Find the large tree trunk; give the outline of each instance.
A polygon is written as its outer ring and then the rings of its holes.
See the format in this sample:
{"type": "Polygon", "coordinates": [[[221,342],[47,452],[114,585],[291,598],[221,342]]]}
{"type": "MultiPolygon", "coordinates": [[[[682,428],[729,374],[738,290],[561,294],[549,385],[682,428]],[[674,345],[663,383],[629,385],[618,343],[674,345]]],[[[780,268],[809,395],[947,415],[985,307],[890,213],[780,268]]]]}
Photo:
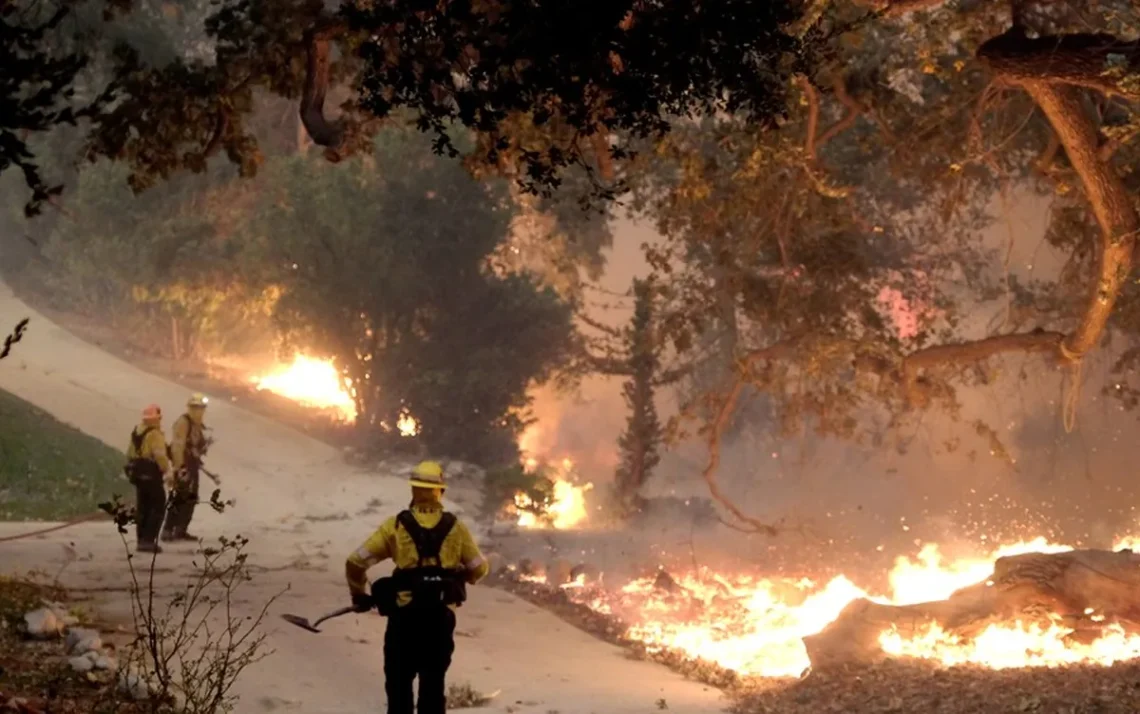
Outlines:
{"type": "Polygon", "coordinates": [[[992,624],[1038,623],[1047,628],[1058,615],[1080,637],[1096,637],[1110,624],[1119,624],[1132,633],[1140,630],[1140,555],[1127,551],[1082,550],[1056,554],[1029,554],[1000,558],[995,562],[993,575],[985,581],[953,593],[948,600],[904,606],[881,605],[864,600],[853,602],[820,633],[803,639],[814,668],[831,668],[852,664],[863,664],[887,658],[879,643],[881,633],[895,629],[903,638],[923,633],[932,623],[968,642],[992,624]],[[1092,620],[1092,616],[1103,616],[1103,620],[1092,620]]]}

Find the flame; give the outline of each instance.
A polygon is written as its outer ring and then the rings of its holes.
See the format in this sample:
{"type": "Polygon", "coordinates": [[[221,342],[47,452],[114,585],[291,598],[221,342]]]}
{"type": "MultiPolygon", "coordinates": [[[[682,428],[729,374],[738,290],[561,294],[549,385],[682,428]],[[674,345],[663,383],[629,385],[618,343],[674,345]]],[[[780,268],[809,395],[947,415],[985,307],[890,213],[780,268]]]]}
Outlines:
{"type": "Polygon", "coordinates": [[[332,361],[316,359],[302,354],[297,354],[290,365],[282,365],[269,374],[251,378],[257,389],[270,391],[307,406],[334,410],[343,419],[350,422],[356,419],[356,405],[351,395],[342,384],[340,375],[332,361]]]}
{"type": "Polygon", "coordinates": [[[929,626],[917,636],[904,638],[896,631],[886,631],[880,637],[880,644],[884,651],[897,656],[921,657],[938,661],[945,665],[977,664],[995,669],[1035,666],[1052,666],[1081,663],[1108,665],[1140,656],[1140,636],[1127,634],[1117,623],[1106,627],[1103,635],[1087,645],[1067,639],[1074,631],[1054,620],[1047,628],[1035,623],[1027,624],[1017,621],[1009,625],[992,624],[971,641],[963,642],[936,625],[929,626]]]}
{"type": "MultiPolygon", "coordinates": [[[[925,545],[915,558],[899,557],[889,575],[890,595],[871,595],[842,575],[821,586],[807,579],[730,577],[704,569],[674,577],[665,574],[634,580],[615,592],[589,586],[581,579],[561,586],[568,597],[601,613],[616,616],[629,625],[625,636],[643,643],[650,651],[675,650],[751,676],[779,677],[800,675],[810,664],[802,638],[821,632],[850,603],[862,597],[883,604],[901,605],[943,600],[960,588],[983,582],[992,572],[995,558],[1032,552],[1058,553],[1073,549],[1040,538],[1001,546],[987,556],[945,561],[936,543],[925,545]]],[[[1140,656],[1140,636],[1127,634],[1119,625],[1109,624],[1094,641],[1082,643],[1069,636],[1074,632],[1056,616],[1049,626],[1018,621],[991,625],[967,642],[935,625],[905,635],[891,628],[880,635],[879,645],[889,655],[930,659],[947,665],[974,664],[993,668],[1051,666],[1080,662],[1107,664],[1140,656]]],[[[1092,622],[1105,618],[1086,611],[1092,622]]]]}
{"type": "Polygon", "coordinates": [[[420,423],[406,411],[398,418],[396,426],[401,436],[406,437],[416,436],[420,430],[420,423]]]}
{"type": "MultiPolygon", "coordinates": [[[[521,492],[515,494],[513,514],[517,519],[517,526],[524,528],[543,528],[548,526],[557,529],[570,529],[582,525],[588,518],[586,495],[593,487],[593,483],[577,484],[574,477],[574,462],[567,457],[560,461],[556,475],[551,480],[553,485],[551,500],[542,518],[534,512],[535,502],[529,495],[521,492]]],[[[535,458],[524,458],[524,466],[527,471],[533,471],[540,464],[535,458]]]]}

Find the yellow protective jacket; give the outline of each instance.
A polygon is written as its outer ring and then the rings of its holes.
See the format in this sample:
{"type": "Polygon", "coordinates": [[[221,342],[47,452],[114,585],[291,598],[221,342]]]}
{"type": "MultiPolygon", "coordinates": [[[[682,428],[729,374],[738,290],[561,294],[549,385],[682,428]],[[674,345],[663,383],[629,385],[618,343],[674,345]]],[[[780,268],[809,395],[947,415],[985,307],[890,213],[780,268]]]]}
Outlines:
{"type": "Polygon", "coordinates": [[[173,428],[171,447],[171,454],[174,470],[178,471],[184,467],[189,456],[199,461],[205,455],[206,445],[204,425],[194,420],[188,414],[184,414],[175,421],[173,428]]]}
{"type": "MultiPolygon", "coordinates": [[[[367,594],[369,589],[367,570],[382,561],[391,558],[397,568],[410,569],[417,567],[419,560],[415,544],[406,529],[399,524],[396,517],[390,517],[362,545],[350,555],[346,564],[346,576],[350,591],[355,594],[367,594]]],[[[443,542],[440,549],[440,566],[449,569],[465,569],[467,573],[467,583],[475,584],[489,573],[489,565],[463,522],[458,520],[443,542]]],[[[430,529],[439,523],[444,511],[440,503],[413,503],[411,510],[417,522],[426,529],[430,529]]],[[[411,602],[411,592],[400,592],[397,598],[397,603],[401,608],[411,602]]]]}
{"type": "Polygon", "coordinates": [[[164,474],[170,469],[167,446],[161,427],[148,425],[144,423],[135,427],[128,445],[127,454],[129,460],[138,459],[147,459],[155,462],[164,474]],[[136,452],[133,435],[141,434],[147,429],[151,429],[142,440],[140,447],[136,452]]]}

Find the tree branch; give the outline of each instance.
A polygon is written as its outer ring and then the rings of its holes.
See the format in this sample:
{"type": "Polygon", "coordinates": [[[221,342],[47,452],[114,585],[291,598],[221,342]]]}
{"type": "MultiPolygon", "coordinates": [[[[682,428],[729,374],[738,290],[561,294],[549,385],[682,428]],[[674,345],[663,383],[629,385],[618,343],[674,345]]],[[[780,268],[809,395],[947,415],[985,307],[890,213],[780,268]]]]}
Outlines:
{"type": "Polygon", "coordinates": [[[581,313],[576,313],[574,317],[588,326],[593,328],[603,333],[612,337],[619,338],[623,337],[620,329],[602,323],[581,313]]]}
{"type": "Polygon", "coordinates": [[[993,72],[1009,82],[1023,85],[1027,82],[1043,82],[1053,85],[1079,86],[1112,95],[1140,98],[1140,89],[1135,82],[1124,81],[1127,74],[1140,66],[1140,43],[1126,42],[1107,34],[1075,34],[1029,38],[1021,28],[1013,27],[1005,33],[987,41],[978,49],[978,58],[989,66],[993,72]]]}
{"type": "Polygon", "coordinates": [[[826,130],[818,139],[817,146],[822,146],[839,134],[853,127],[859,117],[865,113],[866,109],[851,97],[842,78],[836,78],[833,84],[833,90],[836,97],[848,110],[847,114],[826,130]]]}
{"type": "Polygon", "coordinates": [[[1048,174],[1052,166],[1061,147],[1060,141],[1055,132],[1050,131],[1048,144],[1034,163],[1038,171],[1043,174],[1048,174]]]}
{"type": "Polygon", "coordinates": [[[12,333],[6,336],[4,342],[3,346],[0,350],[0,360],[9,356],[12,346],[23,338],[29,321],[27,317],[17,323],[12,333]]]}
{"type": "Polygon", "coordinates": [[[819,94],[808,78],[803,75],[796,75],[795,80],[803,92],[808,103],[808,118],[804,148],[805,155],[808,162],[816,162],[816,135],[818,130],[820,107],[819,94]]]}
{"type": "Polygon", "coordinates": [[[1059,354],[1065,337],[1062,333],[1038,330],[1027,333],[1002,335],[966,342],[938,345],[918,350],[904,357],[901,364],[900,373],[904,395],[909,405],[915,406],[923,402],[918,387],[920,371],[950,364],[962,366],[968,363],[975,363],[996,355],[1009,352],[1033,353],[1040,352],[1059,354]]]}
{"type": "Polygon", "coordinates": [[[305,33],[304,39],[307,54],[305,78],[299,112],[302,123],[313,142],[327,149],[329,158],[338,158],[345,139],[345,126],[342,119],[331,123],[324,115],[324,104],[329,85],[330,55],[330,41],[347,30],[347,25],[340,21],[320,22],[305,33]]]}
{"type": "Polygon", "coordinates": [[[1140,221],[1128,191],[1117,172],[1098,153],[1098,130],[1086,111],[1076,87],[1090,88],[1109,93],[1126,93],[1120,82],[1123,73],[1108,70],[1121,64],[1110,60],[1110,55],[1124,57],[1129,66],[1134,66],[1138,55],[1136,43],[1122,43],[1107,35],[1076,35],[1029,40],[1017,27],[983,44],[977,55],[1002,79],[1021,86],[1034,100],[1045,114],[1081,181],[1102,233],[1097,260],[1097,275],[1091,286],[1087,304],[1079,324],[1060,346],[1069,359],[1078,359],[1095,347],[1102,336],[1120,291],[1131,270],[1140,221]]]}

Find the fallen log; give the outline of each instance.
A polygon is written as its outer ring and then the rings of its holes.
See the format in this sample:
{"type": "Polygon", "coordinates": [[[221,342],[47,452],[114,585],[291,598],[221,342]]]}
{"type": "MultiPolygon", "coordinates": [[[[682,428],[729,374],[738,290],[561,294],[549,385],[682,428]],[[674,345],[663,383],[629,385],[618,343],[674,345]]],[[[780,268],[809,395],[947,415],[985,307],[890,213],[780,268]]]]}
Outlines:
{"type": "Polygon", "coordinates": [[[982,582],[957,590],[947,600],[898,606],[859,600],[848,605],[832,623],[815,635],[803,639],[814,670],[875,663],[889,657],[880,647],[880,635],[891,630],[905,638],[921,634],[934,625],[967,642],[995,623],[1037,623],[1047,626],[1060,620],[1082,640],[1094,639],[1107,625],[1116,624],[1131,632],[1140,632],[1140,555],[1129,551],[1079,550],[1053,554],[1035,553],[998,558],[991,576],[982,582]]]}

